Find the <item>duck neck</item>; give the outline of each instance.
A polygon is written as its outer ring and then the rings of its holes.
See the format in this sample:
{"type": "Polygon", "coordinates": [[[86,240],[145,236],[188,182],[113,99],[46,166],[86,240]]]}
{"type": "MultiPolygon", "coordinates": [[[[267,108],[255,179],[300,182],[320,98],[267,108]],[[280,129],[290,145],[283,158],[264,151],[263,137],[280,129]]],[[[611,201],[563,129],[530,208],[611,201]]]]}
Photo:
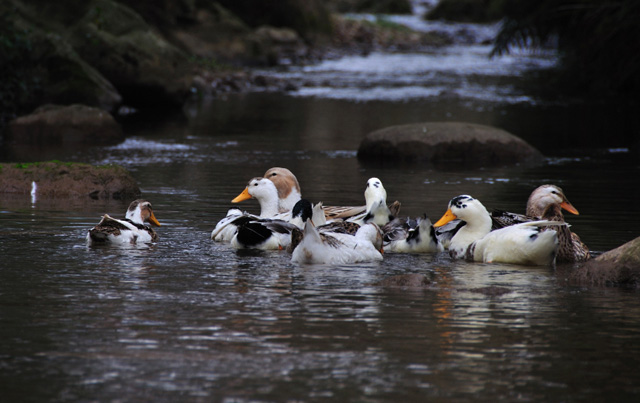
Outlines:
{"type": "Polygon", "coordinates": [[[560,205],[556,204],[552,204],[547,207],[543,212],[541,216],[541,218],[546,219],[544,220],[559,221],[564,221],[564,217],[562,213],[560,205]]]}
{"type": "Polygon", "coordinates": [[[125,216],[126,218],[127,219],[134,223],[144,225],[144,223],[141,216],[141,212],[139,208],[139,207],[132,211],[128,210],[125,216]]]}
{"type": "Polygon", "coordinates": [[[466,225],[461,228],[452,240],[452,246],[455,242],[458,248],[463,247],[465,248],[472,243],[480,239],[486,235],[491,231],[492,223],[489,213],[486,211],[470,220],[466,220],[466,225]]]}
{"type": "Polygon", "coordinates": [[[277,197],[273,198],[269,197],[270,198],[262,198],[258,199],[260,206],[260,218],[269,218],[274,216],[278,214],[279,212],[277,197]]]}
{"type": "Polygon", "coordinates": [[[287,212],[292,210],[294,205],[301,199],[301,195],[299,191],[294,188],[289,193],[285,198],[279,199],[278,204],[278,209],[280,213],[287,212]]]}

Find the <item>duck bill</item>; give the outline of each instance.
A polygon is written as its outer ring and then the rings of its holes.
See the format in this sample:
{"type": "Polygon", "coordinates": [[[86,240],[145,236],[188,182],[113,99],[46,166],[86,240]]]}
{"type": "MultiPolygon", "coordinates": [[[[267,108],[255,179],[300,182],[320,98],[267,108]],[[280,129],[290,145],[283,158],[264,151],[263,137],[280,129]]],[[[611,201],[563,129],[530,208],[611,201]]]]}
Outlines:
{"type": "Polygon", "coordinates": [[[575,215],[579,215],[579,213],[577,209],[570,203],[567,201],[563,201],[560,205],[563,209],[575,215]]]}
{"type": "Polygon", "coordinates": [[[457,216],[456,215],[452,213],[451,209],[448,209],[442,217],[432,226],[436,227],[440,227],[457,218],[457,216]]]}
{"type": "Polygon", "coordinates": [[[232,200],[232,203],[236,203],[241,202],[245,200],[251,199],[253,197],[249,194],[249,190],[247,186],[244,191],[232,200]]]}
{"type": "Polygon", "coordinates": [[[148,221],[155,226],[160,227],[161,225],[154,215],[152,211],[148,219],[148,221]]]}

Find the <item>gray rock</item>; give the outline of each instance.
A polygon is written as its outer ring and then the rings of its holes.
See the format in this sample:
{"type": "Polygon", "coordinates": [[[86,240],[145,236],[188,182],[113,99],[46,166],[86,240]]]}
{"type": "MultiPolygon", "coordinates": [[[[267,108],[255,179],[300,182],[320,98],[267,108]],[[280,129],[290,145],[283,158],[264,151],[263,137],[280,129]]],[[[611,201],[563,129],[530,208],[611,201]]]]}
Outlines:
{"type": "Polygon", "coordinates": [[[9,146],[45,147],[49,146],[70,147],[76,147],[80,145],[109,145],[116,144],[124,140],[124,135],[120,126],[108,112],[98,108],[75,104],[68,106],[46,105],[35,110],[32,114],[20,117],[9,122],[5,142],[9,146]]]}
{"type": "Polygon", "coordinates": [[[599,256],[586,262],[583,266],[571,270],[567,276],[568,284],[579,285],[608,286],[625,286],[638,287],[640,284],[640,236],[613,250],[606,252],[599,256]]]}
{"type": "Polygon", "coordinates": [[[436,165],[453,164],[467,166],[491,166],[510,165],[520,163],[540,163],[544,156],[536,149],[518,137],[498,128],[478,124],[454,122],[428,122],[388,127],[368,134],[361,143],[358,152],[358,158],[365,161],[386,162],[426,162],[436,165]]]}
{"type": "Polygon", "coordinates": [[[181,105],[186,98],[191,82],[191,74],[187,55],[164,39],[132,9],[120,3],[110,0],[92,0],[84,15],[69,29],[67,34],[70,43],[82,58],[93,66],[113,84],[122,95],[127,104],[140,107],[176,105],[181,105]]]}

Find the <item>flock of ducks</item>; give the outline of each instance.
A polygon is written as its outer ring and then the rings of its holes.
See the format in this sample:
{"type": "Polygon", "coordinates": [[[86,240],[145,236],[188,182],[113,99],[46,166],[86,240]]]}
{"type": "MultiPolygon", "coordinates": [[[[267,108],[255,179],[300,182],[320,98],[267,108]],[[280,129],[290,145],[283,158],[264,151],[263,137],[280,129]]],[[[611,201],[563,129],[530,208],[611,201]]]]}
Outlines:
{"type": "MultiPolygon", "coordinates": [[[[579,262],[590,258],[589,250],[564,220],[562,209],[577,216],[578,211],[567,199],[562,190],[554,185],[543,185],[533,191],[527,203],[526,214],[517,214],[498,210],[489,213],[480,201],[468,195],[455,196],[449,203],[446,213],[433,225],[426,215],[415,218],[399,216],[400,202],[387,203],[387,193],[379,178],[370,178],[365,186],[365,206],[323,206],[321,202],[314,205],[302,197],[301,188],[294,174],[286,168],[275,167],[268,170],[263,177],[252,178],[242,193],[231,201],[236,204],[248,199],[256,199],[260,206],[260,213],[256,215],[237,208],[230,209],[225,217],[218,222],[211,234],[212,241],[228,243],[236,249],[287,250],[293,262],[304,264],[343,264],[383,260],[383,252],[410,253],[435,253],[447,250],[453,258],[481,262],[496,262],[529,265],[549,265],[554,263],[579,262]]],[[[145,223],[160,227],[149,201],[135,200],[129,207],[123,220],[116,219],[105,214],[99,224],[88,231],[87,240],[91,243],[144,243],[158,240],[155,231],[145,223]]]]}

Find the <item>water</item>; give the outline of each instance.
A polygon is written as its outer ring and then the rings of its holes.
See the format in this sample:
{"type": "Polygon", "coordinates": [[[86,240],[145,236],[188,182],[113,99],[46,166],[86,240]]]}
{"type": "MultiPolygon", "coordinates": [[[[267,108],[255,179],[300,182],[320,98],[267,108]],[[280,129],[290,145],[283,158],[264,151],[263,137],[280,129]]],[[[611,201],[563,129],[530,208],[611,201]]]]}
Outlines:
{"type": "MultiPolygon", "coordinates": [[[[104,212],[121,217],[130,201],[31,201],[30,195],[0,198],[0,386],[4,401],[155,401],[178,400],[209,401],[467,401],[471,400],[552,401],[638,400],[640,354],[640,300],[635,289],[568,287],[553,268],[454,262],[446,254],[420,255],[387,254],[381,263],[334,267],[293,265],[285,252],[238,252],[209,240],[210,232],[248,180],[277,165],[288,167],[298,176],[305,197],[328,204],[362,204],[365,181],[375,175],[383,181],[390,199],[402,201],[402,214],[441,217],[450,198],[464,192],[479,198],[487,207],[522,212],[530,191],[541,183],[558,183],[581,214],[570,218],[573,230],[598,254],[639,236],[640,210],[637,205],[640,164],[628,148],[636,122],[624,109],[595,103],[546,100],[519,90],[520,71],[530,68],[530,55],[520,60],[505,60],[505,65],[442,73],[420,83],[420,73],[370,73],[364,59],[346,59],[276,74],[292,75],[309,83],[293,94],[248,93],[187,106],[184,116],[152,117],[125,125],[129,138],[119,146],[57,152],[47,158],[124,165],[134,174],[161,223],[157,245],[134,247],[88,247],[83,238],[104,212]],[[529,140],[549,157],[543,166],[469,170],[461,167],[438,170],[424,166],[369,165],[358,162],[355,151],[365,133],[388,125],[437,120],[459,120],[498,125],[529,140]],[[432,282],[424,288],[404,289],[379,285],[382,280],[405,274],[423,275],[432,282]],[[414,88],[445,87],[474,80],[482,91],[463,91],[465,84],[436,96],[425,94],[413,97],[414,88]],[[404,100],[387,88],[410,94],[404,100]],[[354,60],[363,66],[345,71],[354,60]],[[330,81],[335,91],[320,91],[330,81]]],[[[409,72],[431,56],[370,55],[380,65],[401,60],[409,72]]],[[[455,45],[450,54],[474,58],[479,48],[471,44],[466,55],[455,45]]],[[[242,207],[256,212],[257,204],[249,200],[242,207]]]]}

